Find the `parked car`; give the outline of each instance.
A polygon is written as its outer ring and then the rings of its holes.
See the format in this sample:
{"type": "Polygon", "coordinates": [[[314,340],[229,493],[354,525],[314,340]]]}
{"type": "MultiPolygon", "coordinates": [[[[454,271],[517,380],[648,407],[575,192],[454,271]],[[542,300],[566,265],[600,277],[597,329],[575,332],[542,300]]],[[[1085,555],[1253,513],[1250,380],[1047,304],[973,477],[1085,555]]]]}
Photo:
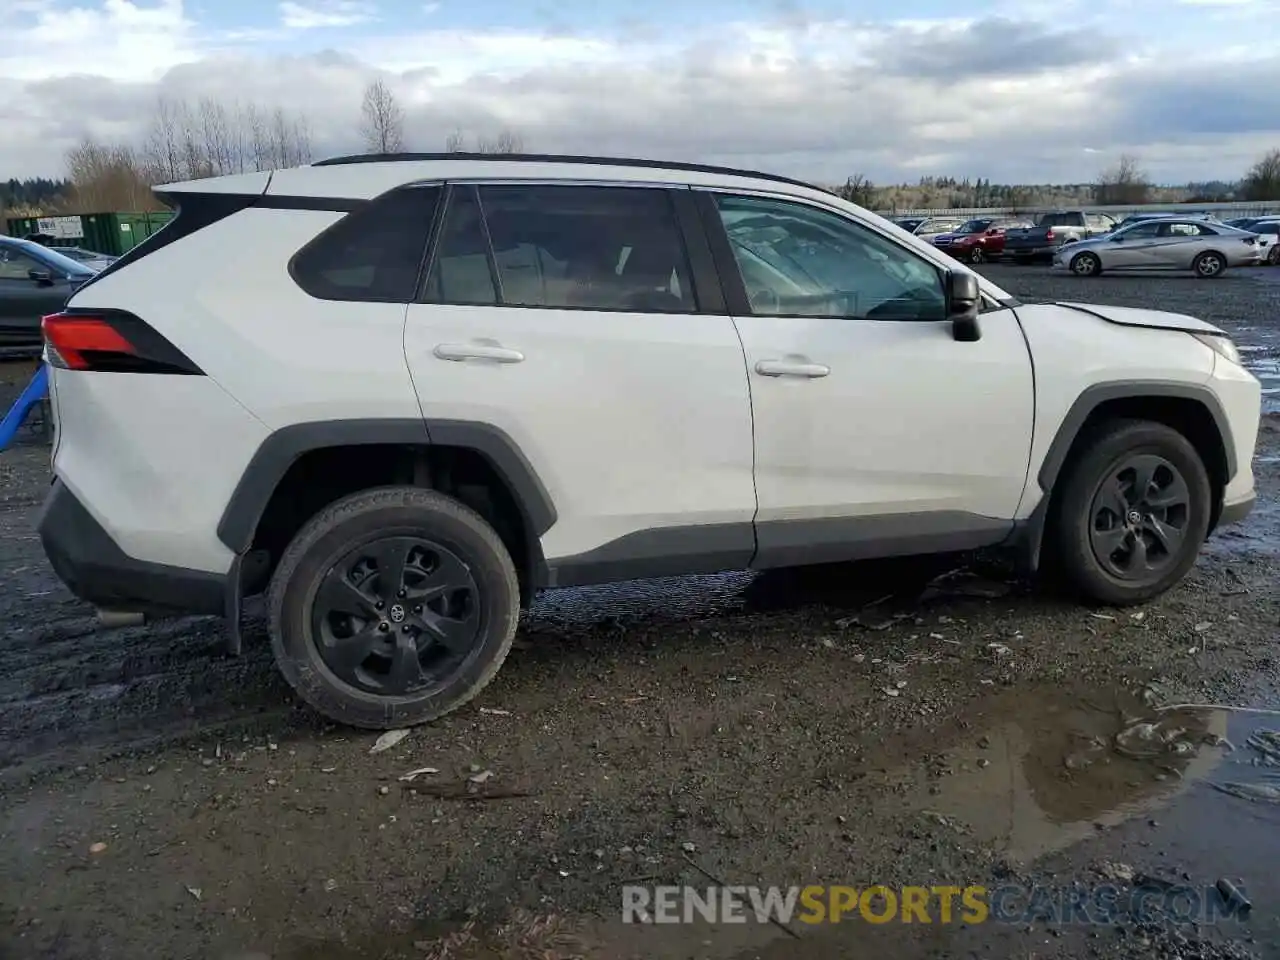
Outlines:
{"type": "Polygon", "coordinates": [[[1108,233],[1115,229],[1116,220],[1108,214],[1083,211],[1058,211],[1042,215],[1031,228],[1006,230],[1004,252],[1017,262],[1025,264],[1037,260],[1052,260],[1060,248],[1064,245],[1108,233]]]}
{"type": "Polygon", "coordinates": [[[1110,604],[1144,603],[1182,580],[1212,528],[1244,518],[1255,500],[1252,465],[1262,392],[1224,331],[1199,319],[1144,309],[1019,301],[1011,292],[839,196],[785,177],[699,165],[619,159],[435,154],[339,158],[299,168],[166,185],[163,196],[181,211],[163,243],[141,245],[77,290],[64,311],[44,319],[58,439],[38,533],[54,570],[77,596],[107,609],[222,614],[237,650],[242,597],[265,593],[269,638],[279,669],[301,698],[335,721],[378,729],[424,722],[468,702],[493,678],[510,649],[520,610],[542,587],[1000,546],[1032,573],[1044,549],[1084,597],[1110,604]]]}
{"type": "Polygon", "coordinates": [[[1054,268],[1067,270],[1078,276],[1095,276],[1105,271],[1182,272],[1189,271],[1202,278],[1219,277],[1226,269],[1259,263],[1262,255],[1258,238],[1254,233],[1220,224],[1211,224],[1195,219],[1162,218],[1139,222],[1106,236],[1083,240],[1060,250],[1054,261],[1054,268]]]}
{"type": "Polygon", "coordinates": [[[937,236],[958,230],[965,222],[965,218],[959,217],[929,217],[914,229],[914,235],[928,241],[932,241],[937,236]]]}
{"type": "Polygon", "coordinates": [[[75,260],[96,272],[106,268],[119,257],[105,254],[79,247],[55,247],[56,252],[75,260]]]}
{"type": "Polygon", "coordinates": [[[959,259],[974,263],[980,263],[992,259],[998,259],[1004,251],[1006,231],[1011,228],[1025,229],[1034,225],[1028,220],[1001,218],[976,218],[968,221],[955,231],[935,236],[933,242],[938,248],[959,259]]]}
{"type": "Polygon", "coordinates": [[[1120,220],[1114,229],[1119,229],[1142,221],[1167,218],[1182,219],[1190,218],[1204,220],[1210,222],[1220,222],[1217,217],[1212,214],[1195,212],[1181,213],[1174,211],[1162,211],[1158,212],[1145,212],[1132,214],[1120,220]]]}
{"type": "Polygon", "coordinates": [[[49,248],[20,239],[0,236],[0,357],[21,357],[38,355],[42,349],[41,316],[59,311],[71,293],[82,283],[95,273],[88,267],[49,248]]]}
{"type": "Polygon", "coordinates": [[[1244,229],[1258,236],[1263,261],[1272,266],[1280,265],[1280,218],[1255,220],[1251,226],[1244,229]]]}
{"type": "Polygon", "coordinates": [[[964,218],[955,217],[917,216],[913,217],[896,218],[893,222],[910,233],[925,239],[931,239],[940,234],[957,230],[964,222],[964,218]]]}

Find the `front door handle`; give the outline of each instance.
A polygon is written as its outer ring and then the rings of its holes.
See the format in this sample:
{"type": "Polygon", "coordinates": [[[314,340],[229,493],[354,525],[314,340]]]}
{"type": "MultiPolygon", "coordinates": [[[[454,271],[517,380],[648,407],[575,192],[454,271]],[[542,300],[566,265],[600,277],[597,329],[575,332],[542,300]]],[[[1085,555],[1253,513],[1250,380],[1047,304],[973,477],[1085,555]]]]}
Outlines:
{"type": "Polygon", "coordinates": [[[433,351],[434,356],[440,359],[454,361],[481,360],[500,363],[518,363],[526,359],[520,351],[504,347],[494,342],[473,342],[469,343],[445,343],[437,345],[433,351]]]}
{"type": "Polygon", "coordinates": [[[823,364],[814,363],[806,360],[761,360],[754,365],[756,373],[763,376],[776,377],[797,377],[811,379],[821,378],[830,374],[830,368],[823,364]]]}

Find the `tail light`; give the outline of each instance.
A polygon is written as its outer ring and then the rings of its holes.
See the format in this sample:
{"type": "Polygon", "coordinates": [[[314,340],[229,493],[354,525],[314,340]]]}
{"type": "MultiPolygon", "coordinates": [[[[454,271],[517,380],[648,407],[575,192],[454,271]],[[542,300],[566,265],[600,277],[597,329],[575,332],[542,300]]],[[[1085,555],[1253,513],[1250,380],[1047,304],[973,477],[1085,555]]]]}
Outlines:
{"type": "Polygon", "coordinates": [[[1054,229],[1050,227],[1047,231],[1045,237],[1046,241],[1051,241],[1055,239],[1055,234],[1054,229]]]}
{"type": "Polygon", "coordinates": [[[171,343],[138,317],[122,311],[80,311],[73,310],[43,316],[42,325],[46,360],[51,366],[62,369],[81,371],[202,375],[202,371],[171,343]]]}

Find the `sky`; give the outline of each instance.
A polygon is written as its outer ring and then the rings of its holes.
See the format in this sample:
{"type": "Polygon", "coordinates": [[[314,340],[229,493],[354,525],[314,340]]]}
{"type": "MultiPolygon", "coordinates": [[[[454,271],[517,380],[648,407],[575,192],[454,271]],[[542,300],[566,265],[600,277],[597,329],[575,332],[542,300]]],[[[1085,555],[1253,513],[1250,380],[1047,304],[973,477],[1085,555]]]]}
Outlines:
{"type": "Polygon", "coordinates": [[[1126,152],[1158,183],[1237,178],[1268,148],[1280,147],[1280,0],[705,0],[530,0],[0,0],[0,178],[62,175],[65,151],[85,136],[139,143],[161,97],[278,106],[306,114],[318,156],[360,152],[360,100],[367,84],[382,78],[405,109],[407,149],[438,151],[455,128],[475,138],[514,129],[530,152],[636,156],[728,164],[834,183],[858,172],[881,184],[943,174],[1009,183],[1087,182],[1126,152]]]}

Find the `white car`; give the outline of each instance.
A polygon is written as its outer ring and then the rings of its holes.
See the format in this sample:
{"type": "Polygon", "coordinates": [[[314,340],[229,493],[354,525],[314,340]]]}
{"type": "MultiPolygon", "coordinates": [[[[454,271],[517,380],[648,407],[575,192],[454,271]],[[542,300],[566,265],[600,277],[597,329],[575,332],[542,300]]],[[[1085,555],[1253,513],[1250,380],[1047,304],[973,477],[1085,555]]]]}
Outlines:
{"type": "Polygon", "coordinates": [[[520,610],[539,589],[647,577],[1002,546],[1030,572],[1049,554],[1085,598],[1120,605],[1148,600],[1178,583],[1214,527],[1243,518],[1255,500],[1251,464],[1260,418],[1260,388],[1221,329],[1195,318],[1150,310],[1022,302],[923,241],[831,193],[782,177],[713,167],[615,159],[447,154],[337,159],[299,168],[181,183],[157,189],[180,213],[170,225],[75,292],[64,311],[43,320],[56,422],[53,483],[38,527],[53,568],[75,594],[105,609],[225,615],[237,650],[242,597],[266,592],[271,643],[280,669],[302,698],[336,721],[377,729],[422,722],[461,706],[491,680],[509,650],[520,610]]]}

